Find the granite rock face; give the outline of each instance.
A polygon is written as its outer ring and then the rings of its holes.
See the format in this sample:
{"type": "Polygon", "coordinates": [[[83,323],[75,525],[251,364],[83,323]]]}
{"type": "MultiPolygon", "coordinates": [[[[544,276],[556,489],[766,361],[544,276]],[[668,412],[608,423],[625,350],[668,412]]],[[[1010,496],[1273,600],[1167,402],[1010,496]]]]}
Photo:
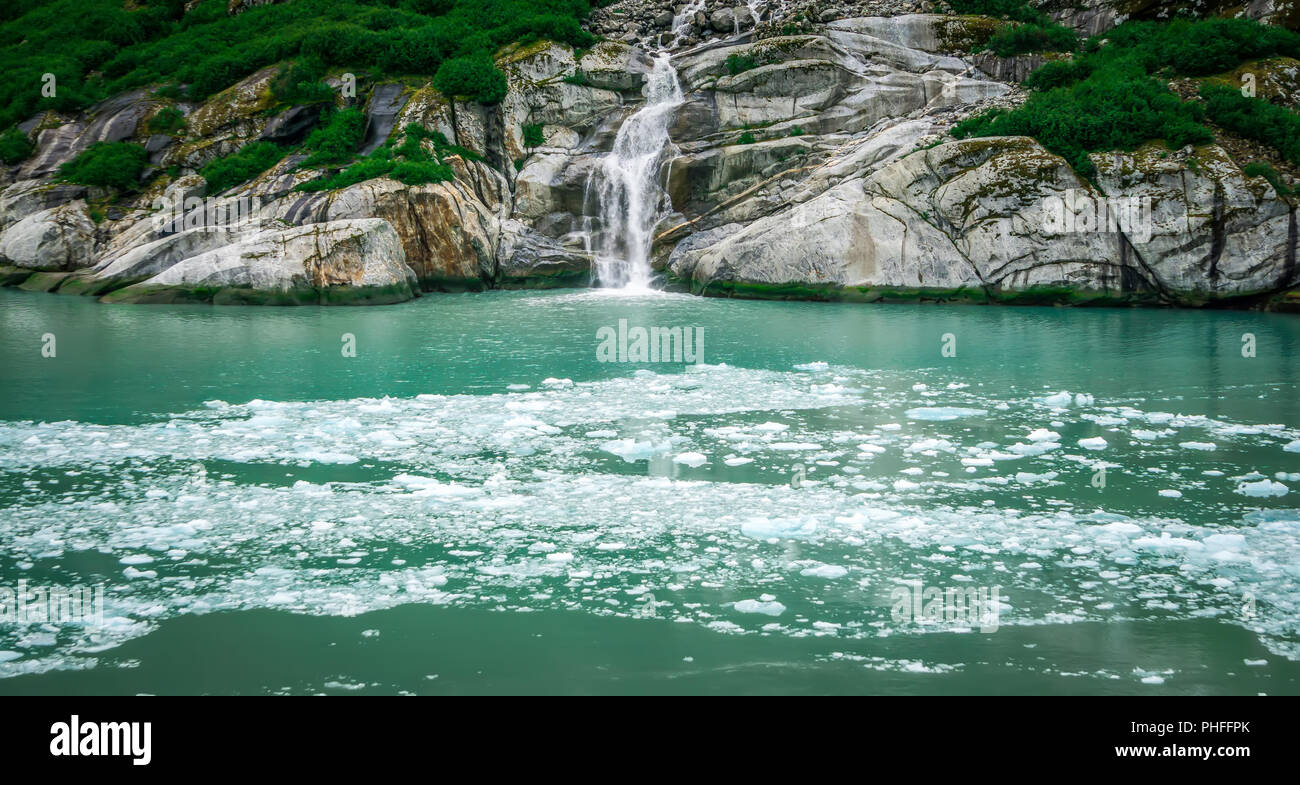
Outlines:
{"type": "MultiPolygon", "coordinates": [[[[337,100],[367,113],[363,153],[396,139],[409,123],[437,132],[459,149],[446,158],[452,181],[413,186],[382,176],[328,192],[294,190],[324,172],[301,167],[304,155],[291,155],[249,183],[211,195],[197,169],[258,139],[293,144],[321,108],[273,106],[269,88],[278,68],[263,69],[200,104],[174,103],[142,90],[123,94],[75,115],[42,114],[22,126],[36,146],[32,157],[0,176],[0,265],[5,283],[126,302],[395,302],[425,291],[590,285],[596,239],[607,231],[598,198],[603,168],[621,125],[639,109],[656,60],[668,52],[683,92],[669,124],[671,149],[657,175],[665,188],[650,259],[667,284],[707,294],[864,299],[955,299],[990,302],[1205,304],[1228,299],[1250,303],[1297,287],[1295,207],[1261,177],[1247,177],[1224,149],[1214,145],[1170,151],[1155,147],[1092,156],[1098,174],[1085,182],[1062,160],[1028,137],[954,140],[946,131],[972,112],[1022,101],[1018,82],[1044,58],[970,55],[997,28],[996,20],[939,13],[945,6],[910,0],[759,1],[752,3],[621,0],[594,11],[587,25],[607,38],[585,52],[543,41],[507,47],[496,58],[509,83],[505,100],[491,107],[453,99],[416,80],[361,82],[356,96],[337,100]],[[57,168],[96,141],[130,141],[147,146],[151,166],[135,195],[58,183],[57,168]],[[159,222],[159,204],[230,205],[257,200],[251,220],[196,228],[159,222]],[[165,105],[179,108],[188,127],[171,136],[150,132],[149,119],[165,105]]],[[[1103,32],[1145,6],[1047,0],[1041,8],[1084,34],[1103,32]]],[[[1255,18],[1281,18],[1280,5],[1260,1],[1246,9],[1255,18]]],[[[1286,66],[1260,89],[1285,92],[1295,69],[1286,66]]]]}

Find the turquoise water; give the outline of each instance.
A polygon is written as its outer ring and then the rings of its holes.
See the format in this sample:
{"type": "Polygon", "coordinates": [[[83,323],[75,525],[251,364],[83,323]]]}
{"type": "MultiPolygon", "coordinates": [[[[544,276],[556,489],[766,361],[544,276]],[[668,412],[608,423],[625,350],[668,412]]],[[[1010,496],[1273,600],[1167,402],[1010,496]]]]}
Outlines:
{"type": "Polygon", "coordinates": [[[109,307],[79,298],[0,290],[0,586],[103,586],[105,618],[89,624],[0,624],[0,693],[21,692],[485,692],[1300,693],[1300,481],[1299,318],[1243,312],[845,305],[708,300],[681,295],[621,296],[595,291],[438,295],[384,308],[109,307]],[[598,330],[620,323],[702,330],[703,363],[598,363],[598,330]],[[930,620],[899,591],[985,589],[995,615],[930,620]],[[344,334],[355,337],[356,357],[343,357],[344,334]],[[1253,335],[1254,357],[1243,357],[1243,334],[1253,335]],[[41,355],[52,333],[57,356],[41,355]]]}

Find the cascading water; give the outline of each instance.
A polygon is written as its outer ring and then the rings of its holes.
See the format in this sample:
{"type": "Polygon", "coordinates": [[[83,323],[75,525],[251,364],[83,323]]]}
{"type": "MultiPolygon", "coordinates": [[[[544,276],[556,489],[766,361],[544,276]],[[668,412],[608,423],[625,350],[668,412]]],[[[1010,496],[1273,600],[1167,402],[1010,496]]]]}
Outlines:
{"type": "Polygon", "coordinates": [[[684,101],[684,94],[667,52],[660,51],[645,85],[645,104],[627,119],[618,130],[612,150],[603,160],[599,172],[598,201],[602,223],[595,249],[598,282],[604,288],[647,289],[652,276],[649,258],[654,228],[664,211],[665,193],[659,177],[663,163],[675,149],[669,137],[668,128],[675,111],[684,101]]]}

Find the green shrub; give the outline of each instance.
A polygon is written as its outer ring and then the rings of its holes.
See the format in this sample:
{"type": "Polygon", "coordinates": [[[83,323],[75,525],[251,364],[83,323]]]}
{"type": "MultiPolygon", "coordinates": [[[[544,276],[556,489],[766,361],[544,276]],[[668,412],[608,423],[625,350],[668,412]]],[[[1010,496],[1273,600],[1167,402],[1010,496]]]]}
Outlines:
{"type": "Polygon", "coordinates": [[[305,149],[313,152],[301,163],[302,167],[325,167],[344,163],[351,158],[363,140],[366,126],[366,119],[363,112],[355,108],[348,108],[330,114],[322,126],[311,132],[302,145],[305,149]]]}
{"type": "Polygon", "coordinates": [[[393,166],[390,176],[407,185],[417,185],[431,183],[452,181],[454,177],[451,167],[443,163],[431,161],[404,161],[393,166]]]}
{"type": "Polygon", "coordinates": [[[1011,112],[997,111],[972,117],[957,124],[951,132],[956,138],[1023,135],[1035,137],[1048,149],[1064,158],[1082,175],[1090,176],[1095,169],[1086,155],[1090,152],[1120,149],[1132,149],[1149,140],[1162,139],[1171,147],[1209,143],[1213,135],[1200,122],[1203,113],[1199,106],[1182,101],[1159,82],[1143,74],[1122,68],[1108,67],[1094,73],[1089,79],[1068,86],[1031,94],[1023,106],[1011,112]]]}
{"type": "Polygon", "coordinates": [[[148,131],[152,134],[177,135],[187,127],[183,113],[177,108],[173,106],[166,106],[154,114],[148,121],[148,131]]]}
{"type": "MultiPolygon", "coordinates": [[[[200,101],[264,67],[314,58],[327,67],[346,70],[421,75],[434,74],[446,60],[468,57],[488,58],[507,43],[545,38],[576,47],[590,47],[597,40],[578,23],[591,7],[589,0],[299,0],[259,5],[232,16],[223,0],[202,0],[190,7],[177,0],[21,0],[4,4],[0,14],[0,63],[6,78],[0,82],[0,128],[11,126],[44,109],[74,110],[127,89],[160,84],[170,85],[169,97],[176,98],[175,85],[186,84],[188,97],[200,101]],[[55,74],[58,87],[56,97],[41,97],[42,74],[55,74]]],[[[306,102],[326,99],[319,78],[295,79],[278,90],[279,99],[306,102]]]]}
{"type": "Polygon", "coordinates": [[[751,70],[759,66],[759,62],[754,56],[747,54],[730,54],[724,62],[729,74],[733,76],[748,70],[751,70]]]}
{"type": "Polygon", "coordinates": [[[317,57],[308,57],[293,64],[274,79],[271,87],[273,96],[281,103],[299,105],[327,102],[332,102],[335,95],[333,89],[323,81],[326,69],[324,63],[317,57]]]}
{"type": "Polygon", "coordinates": [[[794,126],[790,131],[790,136],[793,137],[801,136],[805,134],[805,130],[800,126],[794,126]]]}
{"type": "Polygon", "coordinates": [[[1246,165],[1242,170],[1245,175],[1250,177],[1263,176],[1273,187],[1278,194],[1285,196],[1293,195],[1294,191],[1283,182],[1280,175],[1267,161],[1257,161],[1246,165]]]}
{"type": "MultiPolygon", "coordinates": [[[[1275,56],[1300,56],[1300,34],[1242,19],[1176,20],[1169,22],[1129,22],[1088,41],[1074,60],[1048,63],[1029,75],[1024,84],[1034,91],[1024,105],[1014,111],[994,111],[959,122],[952,130],[953,136],[1030,135],[1071,163],[1085,177],[1093,172],[1087,153],[1115,149],[1131,149],[1147,141],[1162,140],[1171,147],[1208,143],[1214,136],[1201,122],[1207,113],[1219,125],[1275,146],[1291,160],[1296,160],[1294,114],[1254,99],[1244,99],[1237,91],[1219,87],[1204,93],[1206,106],[1180,101],[1160,79],[1221,73],[1249,60],[1275,56]]],[[[994,10],[1003,9],[1005,0],[958,0],[967,9],[992,2],[994,10]]]]}
{"type": "Polygon", "coordinates": [[[950,5],[955,13],[965,15],[979,15],[1002,19],[1007,19],[1024,23],[1041,23],[1045,16],[1042,12],[1032,8],[1023,0],[950,0],[950,5]]]}
{"type": "Polygon", "coordinates": [[[35,147],[25,134],[20,131],[16,126],[0,135],[0,159],[6,164],[15,164],[29,157],[35,147]]]}
{"type": "Polygon", "coordinates": [[[124,142],[99,142],[92,145],[80,154],[60,167],[58,176],[67,181],[85,185],[111,187],[127,190],[135,190],[147,162],[147,153],[141,145],[124,142]]]}
{"type": "Polygon", "coordinates": [[[507,90],[507,81],[505,75],[495,67],[490,57],[480,55],[453,59],[443,62],[438,68],[433,81],[434,86],[446,96],[473,100],[485,104],[497,104],[505,97],[507,90]]]}
{"type": "Polygon", "coordinates": [[[574,74],[567,75],[560,80],[569,84],[581,86],[588,86],[590,83],[586,74],[581,69],[577,69],[574,74]]]}
{"type": "Polygon", "coordinates": [[[738,138],[737,143],[743,145],[753,144],[757,142],[756,138],[750,131],[746,131],[738,138]]]}
{"type": "Polygon", "coordinates": [[[987,43],[987,48],[996,54],[1004,57],[1027,53],[1057,51],[1072,51],[1078,46],[1078,38],[1074,31],[1059,24],[1053,23],[1043,24],[1032,23],[1017,25],[1001,25],[987,43]]]}
{"type": "Polygon", "coordinates": [[[533,148],[542,146],[545,142],[545,138],[542,124],[531,124],[522,126],[523,140],[524,145],[528,148],[533,148]]]}
{"type": "Polygon", "coordinates": [[[342,188],[370,179],[387,175],[408,185],[450,181],[455,178],[452,168],[443,161],[446,155],[461,155],[466,158],[481,159],[476,154],[450,144],[442,133],[413,124],[404,127],[401,141],[395,144],[391,142],[337,173],[298,185],[294,190],[317,191],[342,188]],[[422,143],[428,140],[435,151],[430,153],[422,143]]]}
{"type": "Polygon", "coordinates": [[[200,173],[207,183],[208,193],[214,195],[219,194],[235,186],[249,181],[266,171],[279,162],[285,156],[285,151],[273,143],[256,141],[248,144],[232,155],[212,161],[201,169],[200,173]]]}
{"type": "Polygon", "coordinates": [[[1201,95],[1205,102],[1205,111],[1210,120],[1235,134],[1264,143],[1276,149],[1290,162],[1300,164],[1300,115],[1260,99],[1242,96],[1239,90],[1218,85],[1207,84],[1202,86],[1201,95]]]}

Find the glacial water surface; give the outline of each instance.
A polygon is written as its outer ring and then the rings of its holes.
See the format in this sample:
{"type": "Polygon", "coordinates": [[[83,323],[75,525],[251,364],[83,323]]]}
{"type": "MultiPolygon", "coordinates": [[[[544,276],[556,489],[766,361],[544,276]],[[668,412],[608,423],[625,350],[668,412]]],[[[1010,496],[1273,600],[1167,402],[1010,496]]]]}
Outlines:
{"type": "Polygon", "coordinates": [[[0,290],[0,586],[103,586],[106,617],[99,624],[0,623],[0,693],[791,692],[842,693],[1299,693],[1300,680],[1300,318],[1245,312],[849,305],[741,301],[583,291],[433,295],[403,305],[371,308],[106,307],[86,299],[0,290]],[[597,331],[620,324],[702,329],[703,363],[599,363],[597,331]],[[898,588],[998,587],[997,630],[899,616],[890,598],[898,588]],[[356,357],[343,357],[346,335],[355,338],[356,357]]]}

